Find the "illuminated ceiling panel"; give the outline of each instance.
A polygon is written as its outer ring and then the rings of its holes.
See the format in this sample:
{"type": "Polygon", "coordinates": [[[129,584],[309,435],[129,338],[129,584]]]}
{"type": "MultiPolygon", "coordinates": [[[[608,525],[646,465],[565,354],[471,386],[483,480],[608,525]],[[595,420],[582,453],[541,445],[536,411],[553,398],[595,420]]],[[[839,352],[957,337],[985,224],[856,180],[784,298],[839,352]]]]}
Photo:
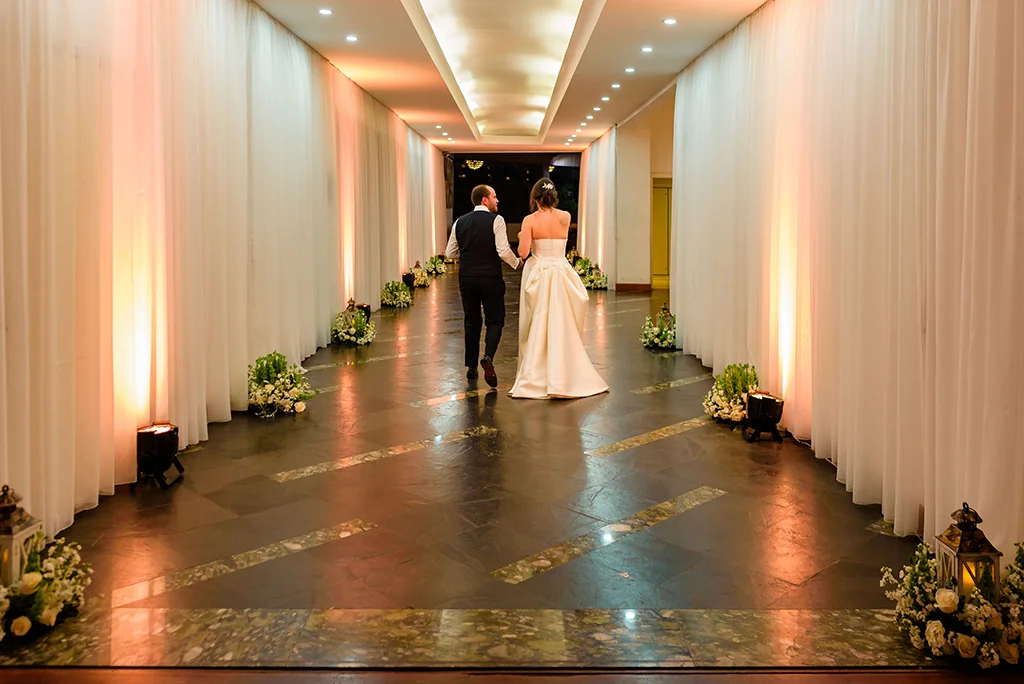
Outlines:
{"type": "Polygon", "coordinates": [[[412,22],[479,142],[496,142],[536,144],[543,140],[604,6],[604,0],[402,0],[412,22]]]}

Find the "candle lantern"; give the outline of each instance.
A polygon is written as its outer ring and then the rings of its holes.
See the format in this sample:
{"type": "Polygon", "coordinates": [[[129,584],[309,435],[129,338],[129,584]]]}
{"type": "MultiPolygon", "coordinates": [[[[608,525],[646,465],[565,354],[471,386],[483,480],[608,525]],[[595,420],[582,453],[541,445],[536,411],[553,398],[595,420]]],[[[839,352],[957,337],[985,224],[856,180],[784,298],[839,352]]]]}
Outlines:
{"type": "Polygon", "coordinates": [[[967,596],[977,588],[987,600],[995,602],[1000,595],[1000,560],[1002,553],[995,548],[978,526],[983,521],[979,514],[965,502],[961,508],[951,514],[954,523],[936,537],[937,574],[939,587],[946,587],[952,580],[961,595],[967,596]]]}
{"type": "Polygon", "coordinates": [[[31,516],[19,503],[23,499],[6,484],[0,490],[0,586],[10,586],[17,583],[24,571],[33,537],[42,529],[42,521],[31,516]]]}
{"type": "MultiPolygon", "coordinates": [[[[162,423],[140,428],[137,432],[137,482],[147,479],[155,479],[164,490],[181,479],[184,469],[177,456],[178,444],[178,427],[170,424],[162,423]],[[165,473],[173,465],[178,471],[179,475],[169,484],[165,477],[165,473]]],[[[131,484],[130,489],[134,490],[136,482],[131,484]]]]}
{"type": "Polygon", "coordinates": [[[755,390],[748,393],[747,398],[746,416],[740,425],[744,439],[750,443],[759,440],[762,432],[769,432],[775,440],[782,442],[782,437],[777,427],[783,414],[784,400],[769,393],[755,390]]]}

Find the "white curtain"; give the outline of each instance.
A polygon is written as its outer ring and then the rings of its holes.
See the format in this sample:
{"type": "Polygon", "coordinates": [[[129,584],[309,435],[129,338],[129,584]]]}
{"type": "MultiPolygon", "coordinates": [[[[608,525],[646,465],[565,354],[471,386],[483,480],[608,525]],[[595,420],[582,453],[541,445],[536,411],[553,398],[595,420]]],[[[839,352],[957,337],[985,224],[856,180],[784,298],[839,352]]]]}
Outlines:
{"type": "Polygon", "coordinates": [[[616,278],[616,163],[617,129],[613,127],[600,138],[589,145],[582,153],[577,248],[579,253],[597,263],[608,276],[610,289],[614,289],[616,278]]]}
{"type": "Polygon", "coordinates": [[[247,364],[275,348],[297,362],[327,342],[331,319],[351,295],[377,306],[381,279],[398,278],[405,259],[428,257],[441,190],[430,185],[441,154],[253,4],[240,0],[7,0],[0,8],[0,215],[0,478],[25,496],[25,507],[44,520],[49,534],[70,524],[76,511],[94,505],[118,483],[135,479],[135,430],[153,421],[168,420],[179,426],[181,446],[207,438],[207,422],[229,420],[232,409],[245,409],[247,364]],[[357,258],[364,245],[375,245],[368,261],[357,258]]]}
{"type": "Polygon", "coordinates": [[[777,0],[764,7],[679,76],[675,119],[672,302],[679,319],[679,343],[719,371],[732,362],[755,362],[764,386],[786,398],[786,424],[797,436],[810,438],[818,457],[831,459],[857,503],[879,503],[899,534],[917,533],[923,516],[926,539],[949,524],[949,513],[966,500],[982,512],[986,534],[1006,552],[1024,536],[1024,345],[1024,307],[1019,304],[1024,281],[1024,4],[1014,0],[831,0],[827,3],[777,0]]]}

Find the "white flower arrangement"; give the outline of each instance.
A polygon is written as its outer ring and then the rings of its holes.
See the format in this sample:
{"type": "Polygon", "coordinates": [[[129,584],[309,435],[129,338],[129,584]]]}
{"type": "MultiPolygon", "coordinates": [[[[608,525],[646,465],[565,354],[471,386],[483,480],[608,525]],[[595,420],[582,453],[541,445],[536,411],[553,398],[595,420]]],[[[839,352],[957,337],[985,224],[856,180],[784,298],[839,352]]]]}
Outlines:
{"type": "Polygon", "coordinates": [[[882,568],[881,586],[886,589],[885,595],[895,603],[896,622],[901,631],[908,636],[915,649],[929,652],[936,657],[958,656],[962,659],[974,659],[984,669],[996,666],[1001,662],[1016,665],[1024,648],[1024,545],[1018,544],[1014,563],[1009,566],[997,603],[989,602],[977,589],[964,598],[950,587],[938,587],[937,562],[927,545],[922,543],[896,578],[890,568],[882,568]]]}
{"type": "Polygon", "coordinates": [[[338,344],[344,344],[361,346],[369,344],[375,338],[376,332],[374,323],[368,320],[365,312],[356,310],[338,313],[331,328],[331,335],[332,341],[338,344]]]}
{"type": "Polygon", "coordinates": [[[663,348],[675,348],[676,338],[676,317],[671,314],[666,304],[662,309],[657,318],[657,324],[649,314],[646,318],[640,333],[640,341],[643,346],[650,349],[663,348]]]}
{"type": "Polygon", "coordinates": [[[253,366],[249,366],[248,377],[248,405],[259,418],[272,418],[278,413],[302,413],[306,410],[305,401],[313,397],[315,393],[304,376],[306,371],[298,365],[288,365],[286,357],[276,351],[265,356],[258,358],[253,366]]]}
{"type": "Polygon", "coordinates": [[[425,270],[422,269],[414,271],[414,287],[423,288],[429,287],[430,283],[430,278],[429,273],[425,270]]]}
{"type": "Polygon", "coordinates": [[[583,275],[581,279],[587,290],[608,290],[608,279],[607,275],[596,267],[594,267],[589,274],[583,275]]]}
{"type": "Polygon", "coordinates": [[[81,561],[79,544],[58,539],[47,545],[45,535],[40,531],[31,540],[24,573],[18,584],[10,587],[0,587],[0,642],[8,633],[19,638],[28,634],[34,626],[52,628],[63,614],[76,610],[84,603],[85,590],[91,583],[92,568],[81,561]]]}
{"type": "Polygon", "coordinates": [[[398,308],[403,308],[411,306],[411,292],[406,284],[400,281],[393,281],[386,283],[381,293],[381,305],[385,307],[398,308]]]}
{"type": "Polygon", "coordinates": [[[758,376],[754,367],[747,364],[731,364],[725,368],[722,374],[715,377],[714,386],[705,397],[702,403],[704,407],[706,414],[713,418],[731,422],[741,422],[746,416],[746,400],[749,393],[758,389],[758,376]]]}
{"type": "Polygon", "coordinates": [[[573,265],[574,268],[577,273],[582,276],[588,275],[593,270],[593,265],[589,258],[583,257],[579,257],[573,265]]]}
{"type": "Polygon", "coordinates": [[[445,264],[445,257],[442,255],[437,255],[429,258],[426,264],[425,269],[428,274],[435,276],[443,275],[447,272],[447,268],[445,264]]]}

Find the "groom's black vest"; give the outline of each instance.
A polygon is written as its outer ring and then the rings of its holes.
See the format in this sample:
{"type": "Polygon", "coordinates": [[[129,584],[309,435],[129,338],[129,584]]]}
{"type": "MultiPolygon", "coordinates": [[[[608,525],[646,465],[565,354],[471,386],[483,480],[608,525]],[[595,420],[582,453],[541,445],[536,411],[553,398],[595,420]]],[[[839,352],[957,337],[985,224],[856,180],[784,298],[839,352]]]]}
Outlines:
{"type": "Polygon", "coordinates": [[[502,277],[502,261],[497,252],[494,231],[494,223],[498,214],[487,211],[473,211],[459,218],[454,226],[459,252],[459,277],[502,277]]]}

